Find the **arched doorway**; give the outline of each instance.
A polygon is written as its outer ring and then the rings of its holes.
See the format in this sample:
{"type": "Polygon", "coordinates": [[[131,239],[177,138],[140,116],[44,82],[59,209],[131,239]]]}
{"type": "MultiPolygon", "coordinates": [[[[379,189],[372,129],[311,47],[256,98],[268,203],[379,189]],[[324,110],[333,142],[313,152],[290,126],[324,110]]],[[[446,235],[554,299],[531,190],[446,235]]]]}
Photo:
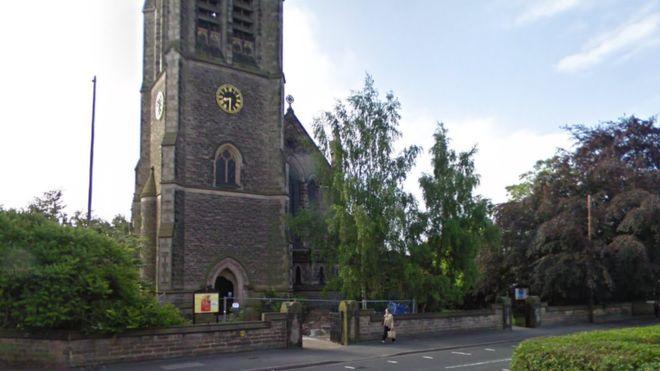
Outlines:
{"type": "Polygon", "coordinates": [[[230,312],[234,297],[235,297],[234,285],[235,279],[234,275],[228,270],[224,270],[216,279],[214,289],[220,293],[220,296],[222,311],[224,311],[225,299],[223,298],[227,298],[226,300],[227,312],[230,312]]]}
{"type": "Polygon", "coordinates": [[[246,290],[249,283],[247,275],[241,265],[235,259],[229,258],[225,258],[220,261],[212,268],[207,277],[207,286],[211,286],[220,293],[221,298],[222,296],[232,297],[232,302],[235,301],[244,304],[244,300],[247,294],[246,290]]]}
{"type": "Polygon", "coordinates": [[[214,287],[220,294],[221,297],[233,297],[234,293],[235,293],[234,288],[234,283],[230,280],[223,276],[219,276],[216,280],[214,287]]]}

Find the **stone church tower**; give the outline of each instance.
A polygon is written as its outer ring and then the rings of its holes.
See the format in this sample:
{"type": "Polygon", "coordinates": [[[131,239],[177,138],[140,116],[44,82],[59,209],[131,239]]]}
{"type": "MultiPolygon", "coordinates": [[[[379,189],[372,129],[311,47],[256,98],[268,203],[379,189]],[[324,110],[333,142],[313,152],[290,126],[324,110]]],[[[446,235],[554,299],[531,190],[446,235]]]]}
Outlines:
{"type": "Polygon", "coordinates": [[[183,307],[190,306],[193,291],[211,286],[225,293],[229,292],[240,301],[249,295],[269,290],[284,293],[291,293],[292,252],[286,229],[286,215],[290,203],[287,158],[284,143],[284,82],[282,70],[282,0],[146,0],[144,7],[144,56],[141,95],[141,149],[136,171],[136,185],[132,210],[134,228],[145,240],[143,277],[154,284],[161,300],[183,307]]]}

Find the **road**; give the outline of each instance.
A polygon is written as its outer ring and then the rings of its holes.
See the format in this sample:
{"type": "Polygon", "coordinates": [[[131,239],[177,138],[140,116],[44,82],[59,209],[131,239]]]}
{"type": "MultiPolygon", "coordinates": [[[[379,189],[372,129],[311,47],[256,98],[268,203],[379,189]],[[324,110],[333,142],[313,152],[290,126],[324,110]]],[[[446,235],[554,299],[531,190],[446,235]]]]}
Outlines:
{"type": "Polygon", "coordinates": [[[303,368],[299,370],[322,370],[335,371],[358,370],[447,370],[507,370],[509,366],[513,349],[518,342],[514,341],[495,345],[457,348],[449,350],[433,351],[402,355],[398,356],[382,357],[325,365],[317,365],[303,368]]]}
{"type": "Polygon", "coordinates": [[[657,323],[657,320],[649,319],[606,324],[582,324],[578,325],[545,327],[533,329],[521,328],[506,331],[490,330],[468,331],[410,338],[400,336],[397,342],[382,344],[378,341],[366,342],[348,346],[342,346],[312,338],[304,338],[304,349],[271,350],[163,360],[135,363],[115,364],[96,368],[102,370],[182,370],[186,371],[227,370],[330,370],[335,371],[358,370],[402,370],[406,371],[425,370],[507,370],[510,366],[511,357],[515,346],[525,339],[542,336],[554,336],[580,331],[587,331],[621,327],[640,326],[657,323]]]}

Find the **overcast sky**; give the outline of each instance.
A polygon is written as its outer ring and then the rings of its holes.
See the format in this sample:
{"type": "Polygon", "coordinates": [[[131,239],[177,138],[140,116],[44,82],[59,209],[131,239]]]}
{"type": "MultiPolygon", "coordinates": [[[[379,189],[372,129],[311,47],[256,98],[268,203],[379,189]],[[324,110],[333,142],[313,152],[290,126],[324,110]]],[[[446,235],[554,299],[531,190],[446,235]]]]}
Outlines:
{"type": "MultiPolygon", "coordinates": [[[[286,91],[295,97],[294,110],[309,130],[314,116],[362,85],[365,72],[372,74],[381,93],[392,90],[402,103],[401,146],[415,143],[425,150],[407,184],[408,190],[418,195],[417,177],[430,169],[428,152],[436,122],[445,122],[454,147],[464,149],[478,145],[477,170],[483,178],[478,192],[498,203],[506,200],[505,186],[517,182],[518,175],[530,169],[536,160],[551,156],[557,148],[571,145],[561,126],[578,123],[592,125],[633,113],[645,118],[658,113],[660,106],[660,2],[655,0],[485,0],[481,1],[381,0],[285,0],[284,68],[287,82],[286,91]]],[[[2,112],[0,143],[0,205],[23,208],[35,196],[52,189],[62,189],[70,211],[86,209],[91,109],[92,77],[98,75],[94,213],[107,219],[117,214],[129,215],[134,183],[133,170],[139,154],[139,92],[141,77],[142,1],[125,0],[6,1],[0,2],[0,32],[4,49],[0,72],[2,112]]]]}

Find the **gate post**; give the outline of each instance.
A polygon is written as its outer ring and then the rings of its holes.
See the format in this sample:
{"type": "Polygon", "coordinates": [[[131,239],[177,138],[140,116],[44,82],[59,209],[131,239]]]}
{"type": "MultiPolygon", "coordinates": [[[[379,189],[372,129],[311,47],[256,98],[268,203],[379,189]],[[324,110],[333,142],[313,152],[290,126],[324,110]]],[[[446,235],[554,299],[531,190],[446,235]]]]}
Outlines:
{"type": "Polygon", "coordinates": [[[287,314],[287,347],[302,347],[302,305],[298,302],[283,302],[280,309],[280,313],[284,313],[287,314]]]}
{"type": "Polygon", "coordinates": [[[511,299],[508,297],[504,296],[499,299],[502,303],[502,313],[503,317],[502,322],[503,324],[502,329],[506,330],[507,329],[512,329],[512,308],[511,299]]]}
{"type": "Polygon", "coordinates": [[[342,321],[341,326],[341,345],[347,345],[355,343],[359,340],[359,306],[356,300],[342,300],[339,305],[339,310],[342,321]]]}
{"type": "Polygon", "coordinates": [[[526,300],[526,327],[540,327],[542,324],[542,304],[539,296],[528,296],[526,300]]]}

